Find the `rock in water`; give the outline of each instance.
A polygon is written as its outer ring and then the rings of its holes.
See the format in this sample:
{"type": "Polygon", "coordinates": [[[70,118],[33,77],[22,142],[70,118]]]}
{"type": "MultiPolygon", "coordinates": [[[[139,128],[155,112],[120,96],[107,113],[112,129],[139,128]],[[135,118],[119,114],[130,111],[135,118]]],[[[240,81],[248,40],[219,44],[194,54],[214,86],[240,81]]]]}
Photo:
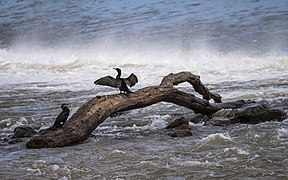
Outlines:
{"type": "Polygon", "coordinates": [[[192,128],[190,126],[186,124],[182,124],[179,128],[181,130],[187,130],[185,129],[189,130],[192,128]]]}
{"type": "Polygon", "coordinates": [[[178,127],[179,127],[184,124],[189,126],[189,120],[185,119],[187,118],[182,117],[180,118],[179,118],[175,120],[166,127],[166,129],[172,129],[178,127]]]}
{"type": "Polygon", "coordinates": [[[240,123],[255,124],[267,121],[281,121],[286,118],[286,113],[278,109],[271,109],[264,106],[260,104],[256,104],[256,105],[246,107],[238,112],[236,113],[236,117],[232,119],[231,120],[231,124],[240,123]]]}
{"type": "Polygon", "coordinates": [[[279,109],[273,109],[259,103],[254,103],[256,104],[250,104],[241,108],[238,110],[231,111],[231,113],[226,117],[231,119],[227,119],[212,121],[211,122],[212,125],[221,126],[226,126],[228,125],[240,123],[245,124],[256,124],[268,121],[280,121],[284,120],[287,116],[285,112],[279,109]]]}
{"type": "Polygon", "coordinates": [[[32,137],[30,136],[34,135],[38,133],[32,128],[28,126],[18,126],[20,127],[16,127],[14,130],[14,134],[12,138],[17,138],[32,137]]]}

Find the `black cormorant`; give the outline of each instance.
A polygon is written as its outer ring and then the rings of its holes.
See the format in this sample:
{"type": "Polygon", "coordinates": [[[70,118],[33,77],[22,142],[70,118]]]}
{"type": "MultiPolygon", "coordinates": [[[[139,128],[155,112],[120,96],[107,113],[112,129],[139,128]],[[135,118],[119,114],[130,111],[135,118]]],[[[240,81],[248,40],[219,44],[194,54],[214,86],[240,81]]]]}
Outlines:
{"type": "Polygon", "coordinates": [[[119,88],[120,92],[124,92],[124,94],[128,94],[132,92],[127,87],[128,84],[131,87],[135,85],[138,81],[137,77],[132,72],[129,77],[125,78],[121,78],[121,69],[117,68],[112,68],[115,69],[118,73],[116,77],[117,78],[114,78],[110,76],[106,76],[99,79],[94,82],[95,85],[100,85],[109,86],[117,88],[119,88]]]}
{"type": "Polygon", "coordinates": [[[62,104],[61,107],[62,111],[57,117],[53,126],[54,127],[59,128],[63,126],[68,118],[70,111],[68,107],[67,108],[67,104],[62,104]]]}

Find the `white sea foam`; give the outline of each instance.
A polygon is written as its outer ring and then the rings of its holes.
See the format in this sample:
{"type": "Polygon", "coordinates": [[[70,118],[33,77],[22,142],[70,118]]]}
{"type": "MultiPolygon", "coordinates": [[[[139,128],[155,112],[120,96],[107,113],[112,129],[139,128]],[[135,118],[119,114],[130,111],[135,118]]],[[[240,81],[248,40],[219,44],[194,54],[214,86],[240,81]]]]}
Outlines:
{"type": "Polygon", "coordinates": [[[123,151],[116,149],[117,150],[113,150],[110,154],[127,154],[125,153],[127,152],[123,151]]]}
{"type": "Polygon", "coordinates": [[[240,148],[232,147],[234,148],[226,148],[225,147],[224,152],[231,152],[229,151],[237,152],[237,153],[242,155],[246,155],[250,154],[248,151],[240,148]]]}
{"type": "Polygon", "coordinates": [[[228,133],[214,133],[216,134],[211,134],[204,138],[200,140],[200,146],[209,145],[222,145],[233,142],[233,140],[228,133]]]}
{"type": "Polygon", "coordinates": [[[14,131],[15,128],[21,126],[28,125],[28,120],[26,118],[22,117],[19,117],[21,118],[17,120],[9,118],[10,119],[7,119],[1,120],[1,125],[2,123],[1,127],[3,127],[2,131],[14,131]]]}
{"type": "Polygon", "coordinates": [[[202,126],[206,123],[205,122],[195,123],[189,121],[189,126],[202,126]]]}
{"type": "Polygon", "coordinates": [[[277,131],[276,138],[280,140],[281,139],[287,139],[288,137],[288,129],[284,128],[281,128],[277,129],[277,131]]]}
{"type": "Polygon", "coordinates": [[[93,46],[81,49],[64,47],[52,48],[37,48],[25,47],[24,44],[6,49],[0,49],[0,83],[5,84],[13,82],[21,82],[24,78],[26,82],[66,82],[84,85],[84,83],[93,82],[95,79],[108,74],[113,76],[117,73],[111,68],[117,66],[123,69],[123,76],[127,76],[132,72],[136,73],[143,84],[152,84],[157,85],[163,76],[171,72],[188,71],[200,75],[203,81],[207,83],[215,82],[245,80],[249,80],[270,78],[287,77],[288,57],[284,55],[279,55],[263,57],[254,57],[243,54],[232,53],[230,54],[222,54],[212,49],[196,49],[183,51],[177,47],[171,47],[168,50],[164,48],[153,49],[153,47],[128,49],[124,47],[101,47],[93,46]]]}
{"type": "Polygon", "coordinates": [[[170,115],[166,115],[162,116],[158,115],[154,115],[152,116],[147,117],[145,118],[151,119],[151,123],[150,123],[147,125],[142,127],[142,129],[162,129],[166,127],[167,126],[167,122],[164,120],[170,117],[170,115]]]}
{"type": "Polygon", "coordinates": [[[125,126],[124,127],[120,125],[121,126],[114,125],[112,126],[108,124],[109,125],[103,125],[97,128],[98,129],[94,132],[98,135],[103,135],[113,137],[129,136],[129,133],[122,131],[134,131],[132,132],[147,130],[156,130],[165,128],[167,126],[167,122],[166,119],[171,117],[170,116],[170,115],[153,115],[143,118],[149,120],[149,123],[146,125],[136,125],[136,124],[125,126]]]}
{"type": "Polygon", "coordinates": [[[190,160],[186,161],[181,161],[177,162],[178,165],[183,166],[191,167],[195,166],[193,167],[198,166],[220,166],[219,164],[207,161],[203,162],[195,160],[190,160]]]}
{"type": "Polygon", "coordinates": [[[55,165],[51,165],[47,167],[53,171],[56,171],[60,169],[60,166],[56,164],[55,165]]]}
{"type": "Polygon", "coordinates": [[[158,165],[156,164],[151,161],[141,161],[141,162],[136,165],[143,167],[141,168],[150,167],[155,167],[158,165]]]}
{"type": "Polygon", "coordinates": [[[33,174],[34,175],[38,175],[38,176],[42,174],[40,169],[38,168],[27,168],[26,171],[28,171],[28,175],[33,174]]]}
{"type": "Polygon", "coordinates": [[[205,164],[205,161],[204,163],[199,161],[193,160],[191,161],[187,161],[179,162],[178,164],[182,166],[200,166],[205,164]]]}

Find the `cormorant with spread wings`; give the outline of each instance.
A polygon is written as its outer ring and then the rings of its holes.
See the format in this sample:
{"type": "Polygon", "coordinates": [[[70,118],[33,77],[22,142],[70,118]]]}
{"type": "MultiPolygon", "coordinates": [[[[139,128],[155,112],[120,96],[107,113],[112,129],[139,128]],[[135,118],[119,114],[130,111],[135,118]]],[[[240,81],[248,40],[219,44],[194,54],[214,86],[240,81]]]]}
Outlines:
{"type": "Polygon", "coordinates": [[[138,81],[138,78],[132,72],[129,77],[125,78],[121,78],[121,69],[117,68],[112,68],[115,69],[118,73],[116,77],[117,78],[114,78],[110,76],[106,76],[99,79],[94,82],[95,85],[101,85],[108,86],[112,87],[119,88],[120,92],[120,93],[124,92],[124,94],[128,94],[132,92],[132,90],[131,92],[127,86],[127,85],[131,87],[135,85],[138,81]]]}

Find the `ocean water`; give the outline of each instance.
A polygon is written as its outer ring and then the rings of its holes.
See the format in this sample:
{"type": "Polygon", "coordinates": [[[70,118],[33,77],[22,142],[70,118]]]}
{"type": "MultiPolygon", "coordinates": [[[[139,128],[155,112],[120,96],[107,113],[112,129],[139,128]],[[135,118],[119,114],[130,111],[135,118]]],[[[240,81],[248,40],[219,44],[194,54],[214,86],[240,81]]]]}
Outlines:
{"type": "MultiPolygon", "coordinates": [[[[246,125],[242,124],[224,127],[191,123],[193,136],[185,138],[172,138],[167,135],[171,132],[162,128],[178,117],[199,118],[191,110],[168,103],[158,103],[149,107],[126,112],[120,116],[107,118],[94,132],[92,136],[82,144],[69,147],[49,149],[26,149],[25,145],[28,139],[16,144],[8,144],[7,140],[17,126],[28,125],[38,130],[51,126],[59,113],[61,103],[68,103],[72,114],[84,103],[94,96],[118,93],[117,89],[93,85],[96,79],[106,75],[117,76],[114,67],[122,68],[124,78],[133,72],[140,81],[130,90],[134,91],[144,87],[159,84],[165,75],[182,71],[189,71],[200,76],[203,83],[212,91],[221,95],[224,102],[241,99],[252,99],[258,101],[263,101],[273,107],[288,111],[288,1],[250,0],[241,1],[231,0],[214,1],[192,0],[173,1],[107,0],[60,1],[52,0],[33,1],[0,0],[0,179],[219,179],[286,179],[288,175],[288,118],[281,122],[267,122],[255,125],[246,125]]],[[[187,92],[195,93],[188,84],[183,84],[178,87],[187,92]]]]}

